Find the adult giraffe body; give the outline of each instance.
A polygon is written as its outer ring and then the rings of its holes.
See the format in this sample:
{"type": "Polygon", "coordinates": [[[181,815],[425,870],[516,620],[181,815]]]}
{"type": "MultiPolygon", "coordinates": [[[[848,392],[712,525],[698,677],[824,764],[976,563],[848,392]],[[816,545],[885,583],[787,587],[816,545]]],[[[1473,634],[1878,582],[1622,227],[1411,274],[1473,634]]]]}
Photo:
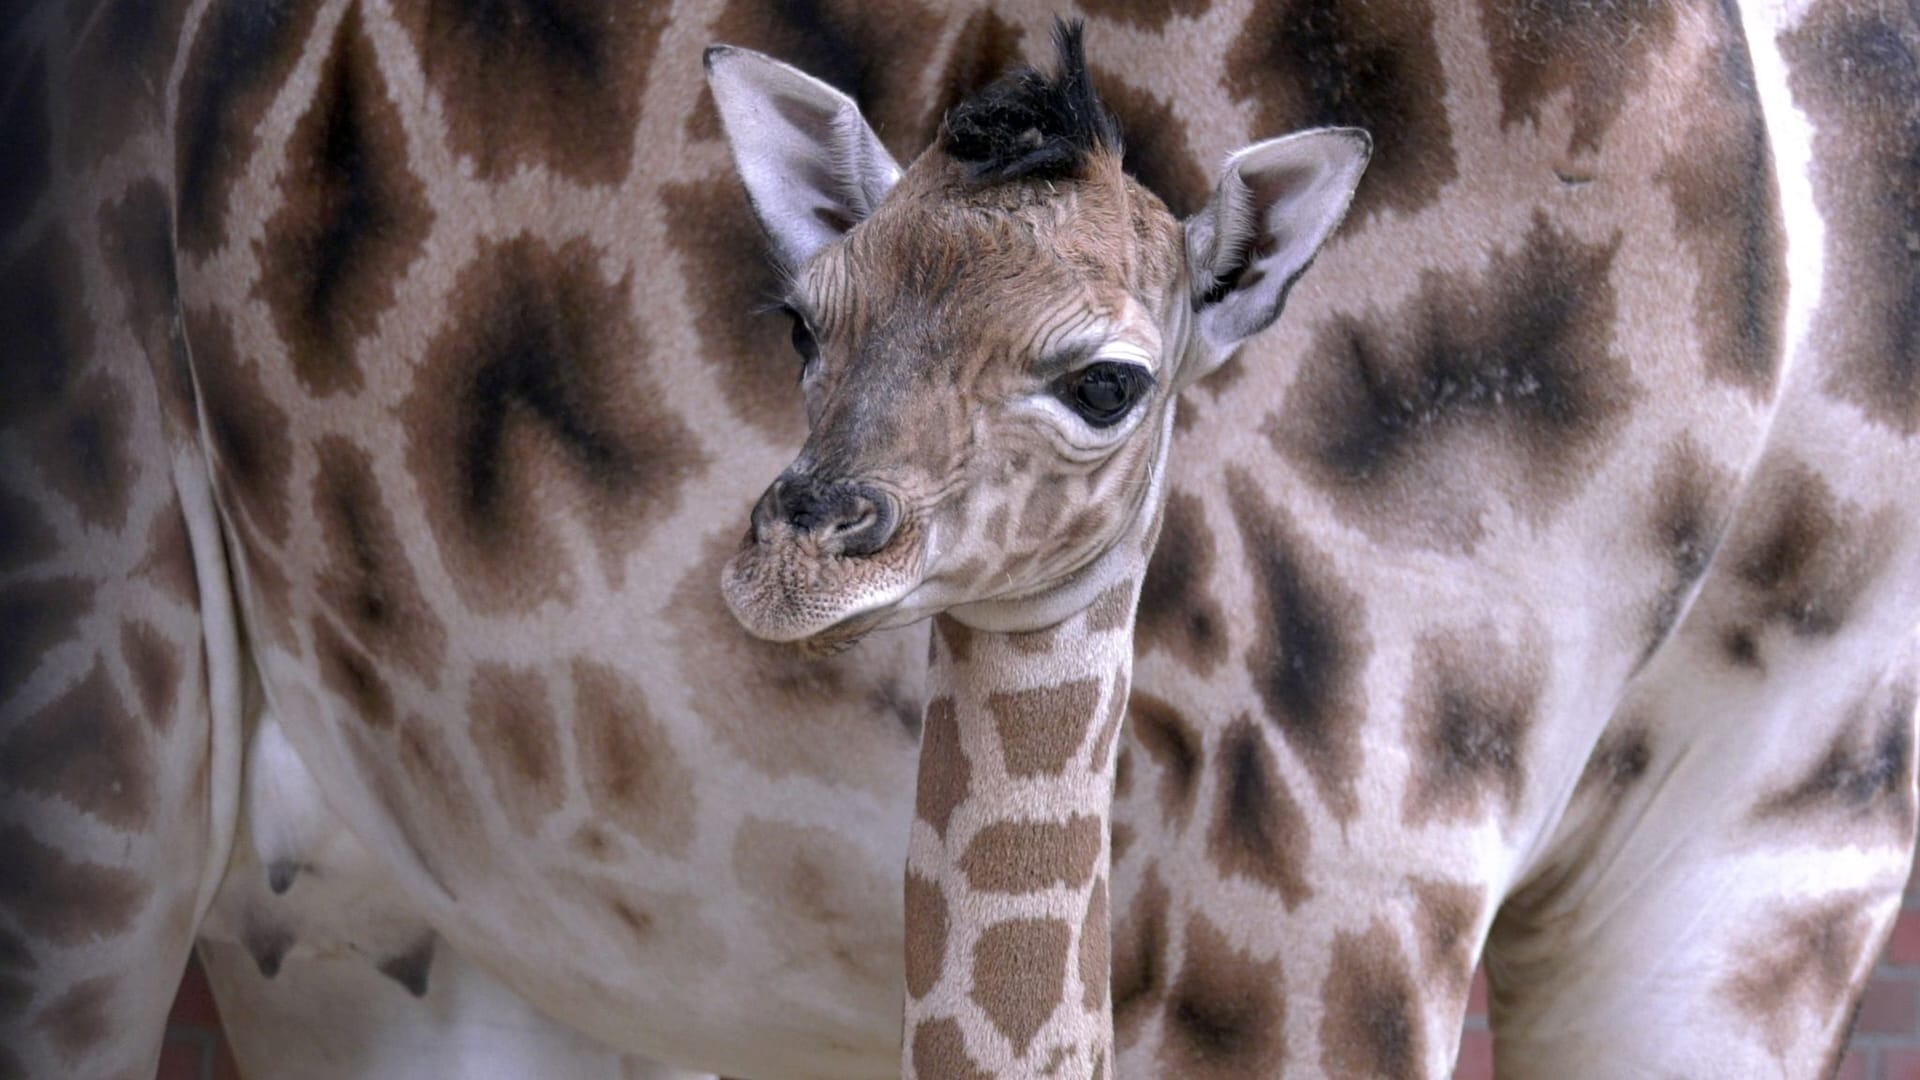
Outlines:
{"type": "MultiPolygon", "coordinates": [[[[685,1066],[754,1077],[887,1075],[897,1069],[901,901],[927,632],[895,630],[816,663],[744,637],[714,588],[755,496],[803,436],[782,327],[747,314],[771,293],[698,64],[712,40],[763,49],[846,87],[897,158],[920,150],[945,106],[1015,55],[1039,55],[1047,12],[824,9],[806,29],[745,5],[580,8],[200,1],[38,9],[5,26],[10,171],[0,192],[0,324],[8,328],[0,476],[0,1073],[140,1075],[150,1070],[173,977],[204,913],[217,984],[249,1067],[322,1070],[357,1023],[429,1032],[368,1044],[369,1070],[541,1043],[589,1065],[595,1051],[557,1029],[456,1023],[484,967],[544,1012],[613,1045],[685,1066]],[[304,995],[337,1041],[264,1022],[304,995]]],[[[1118,751],[1111,896],[1117,1067],[1122,1075],[1441,1074],[1484,945],[1503,1069],[1550,1074],[1814,1075],[1891,921],[1911,844],[1920,390],[1914,328],[1916,26],[1896,5],[1754,6],[1745,30],[1712,4],[1565,16],[1491,1],[1480,6],[1088,5],[1095,78],[1128,128],[1131,165],[1181,214],[1205,201],[1210,162],[1255,139],[1323,122],[1369,128],[1378,149],[1347,223],[1289,302],[1287,323],[1181,402],[1161,550],[1144,586],[1131,712],[1118,751]]]]}

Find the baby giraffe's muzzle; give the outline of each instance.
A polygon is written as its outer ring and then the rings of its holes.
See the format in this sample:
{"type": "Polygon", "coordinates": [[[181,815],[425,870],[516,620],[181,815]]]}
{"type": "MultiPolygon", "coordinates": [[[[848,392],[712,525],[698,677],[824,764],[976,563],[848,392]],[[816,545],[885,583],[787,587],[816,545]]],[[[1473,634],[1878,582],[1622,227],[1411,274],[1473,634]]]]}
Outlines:
{"type": "Polygon", "coordinates": [[[766,544],[776,530],[783,527],[811,540],[822,553],[852,557],[870,556],[884,549],[898,528],[900,515],[896,500],[872,485],[845,481],[821,480],[809,474],[785,474],[773,482],[751,512],[754,542],[766,544]]]}

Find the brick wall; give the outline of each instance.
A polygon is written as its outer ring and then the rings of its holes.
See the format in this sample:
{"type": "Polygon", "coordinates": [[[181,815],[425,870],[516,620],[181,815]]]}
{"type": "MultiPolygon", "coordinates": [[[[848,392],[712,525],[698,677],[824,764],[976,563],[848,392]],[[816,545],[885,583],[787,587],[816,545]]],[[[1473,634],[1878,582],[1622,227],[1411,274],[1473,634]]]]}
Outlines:
{"type": "MultiPolygon", "coordinates": [[[[1920,1080],[1920,887],[1910,878],[1901,916],[1861,1003],[1855,1034],[1836,1080],[1920,1080]]],[[[174,1004],[156,1080],[237,1080],[238,1074],[223,1037],[211,993],[197,963],[189,966],[174,1004]]],[[[1454,1080],[1487,1080],[1493,1075],[1491,1035],[1487,1028],[1484,980],[1476,975],[1454,1080]]]]}

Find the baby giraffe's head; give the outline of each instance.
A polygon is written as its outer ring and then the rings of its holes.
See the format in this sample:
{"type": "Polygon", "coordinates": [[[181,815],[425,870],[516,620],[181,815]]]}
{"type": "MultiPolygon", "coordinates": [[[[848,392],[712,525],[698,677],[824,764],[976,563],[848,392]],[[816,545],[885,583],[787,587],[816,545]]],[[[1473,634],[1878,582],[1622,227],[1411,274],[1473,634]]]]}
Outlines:
{"type": "Polygon", "coordinates": [[[1121,169],[1120,131],[1091,86],[1077,26],[1056,27],[1057,73],[1014,72],[951,111],[935,144],[902,172],[847,95],[790,67],[750,51],[716,45],[705,55],[710,81],[740,174],[784,278],[810,438],[752,510],[750,533],[723,573],[722,588],[732,612],[753,635],[823,650],[943,612],[984,630],[1035,630],[1073,614],[1145,561],[1146,534],[1158,514],[1176,394],[1277,317],[1292,284],[1342,217],[1368,158],[1371,141],[1358,129],[1319,129],[1255,144],[1229,156],[1209,205],[1184,224],[1121,169]]]}

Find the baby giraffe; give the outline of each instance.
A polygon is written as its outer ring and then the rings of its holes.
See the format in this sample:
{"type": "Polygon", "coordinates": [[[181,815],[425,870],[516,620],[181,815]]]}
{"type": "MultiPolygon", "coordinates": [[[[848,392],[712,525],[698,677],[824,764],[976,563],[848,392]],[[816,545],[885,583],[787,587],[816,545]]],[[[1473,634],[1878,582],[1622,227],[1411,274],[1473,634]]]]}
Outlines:
{"type": "Polygon", "coordinates": [[[905,887],[904,1076],[936,1080],[990,1076],[1111,1077],[1107,879],[1115,738],[1128,695],[1135,603],[1159,522],[1177,395],[1277,317],[1290,287],[1343,216],[1370,153],[1367,134],[1346,128],[1310,131],[1255,144],[1229,156],[1209,205],[1184,224],[1121,169],[1120,133],[1090,84],[1078,26],[1056,27],[1057,72],[1015,71],[951,111],[936,142],[903,172],[846,95],[786,65],[748,51],[716,45],[705,60],[736,165],[784,276],[811,435],[752,510],[750,533],[722,575],[726,603],[751,634],[824,653],[877,629],[936,619],[905,887]]]}

